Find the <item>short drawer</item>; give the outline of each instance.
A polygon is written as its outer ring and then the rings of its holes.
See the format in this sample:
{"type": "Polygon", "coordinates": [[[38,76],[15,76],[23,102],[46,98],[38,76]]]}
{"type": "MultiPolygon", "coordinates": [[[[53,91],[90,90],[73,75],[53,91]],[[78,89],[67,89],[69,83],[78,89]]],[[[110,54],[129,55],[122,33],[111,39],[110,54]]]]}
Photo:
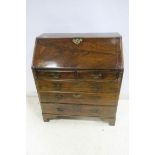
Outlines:
{"type": "Polygon", "coordinates": [[[78,70],[77,73],[77,79],[90,80],[117,80],[119,75],[118,71],[111,71],[107,70],[109,71],[97,70],[92,70],[82,71],[78,70]]]}
{"type": "Polygon", "coordinates": [[[76,80],[72,81],[51,81],[41,80],[37,80],[38,88],[39,90],[37,91],[55,91],[72,92],[94,92],[92,93],[101,92],[118,92],[119,84],[119,82],[117,81],[106,81],[102,82],[86,81],[80,81],[76,80]]]}
{"type": "Polygon", "coordinates": [[[57,70],[36,70],[36,75],[37,79],[54,80],[66,80],[73,79],[90,80],[117,80],[119,75],[118,71],[112,71],[106,70],[108,71],[102,70],[77,70],[73,71],[69,70],[67,71],[61,70],[63,71],[57,70]]]}
{"type": "Polygon", "coordinates": [[[60,92],[39,92],[40,100],[40,102],[48,103],[52,102],[69,104],[68,103],[80,104],[97,105],[116,105],[118,96],[118,93],[97,93],[99,94],[93,93],[76,93],[60,92]]]}
{"type": "Polygon", "coordinates": [[[114,106],[96,106],[82,105],[66,104],[68,105],[64,104],[41,104],[43,114],[47,113],[59,115],[66,115],[70,116],[70,115],[74,116],[78,115],[83,116],[95,116],[110,117],[114,117],[116,112],[116,107],[114,106]]]}
{"type": "Polygon", "coordinates": [[[37,79],[41,79],[54,80],[69,79],[75,79],[76,78],[75,73],[74,71],[61,71],[55,70],[57,71],[42,70],[38,70],[37,69],[36,74],[37,79]]]}

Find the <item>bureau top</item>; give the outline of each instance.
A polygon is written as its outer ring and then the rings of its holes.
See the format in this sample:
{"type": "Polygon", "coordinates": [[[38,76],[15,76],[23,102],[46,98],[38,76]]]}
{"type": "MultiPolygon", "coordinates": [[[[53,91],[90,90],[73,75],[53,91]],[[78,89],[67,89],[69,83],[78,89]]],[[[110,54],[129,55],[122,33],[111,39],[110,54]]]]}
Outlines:
{"type": "Polygon", "coordinates": [[[36,38],[78,38],[76,37],[81,38],[79,37],[86,38],[110,38],[115,37],[113,38],[117,37],[121,37],[119,33],[44,33],[40,35],[36,38]]]}
{"type": "Polygon", "coordinates": [[[32,67],[32,68],[47,69],[123,69],[122,43],[122,36],[117,33],[81,33],[77,34],[69,33],[54,33],[52,34],[43,34],[37,37],[36,39],[33,58],[32,67]]]}

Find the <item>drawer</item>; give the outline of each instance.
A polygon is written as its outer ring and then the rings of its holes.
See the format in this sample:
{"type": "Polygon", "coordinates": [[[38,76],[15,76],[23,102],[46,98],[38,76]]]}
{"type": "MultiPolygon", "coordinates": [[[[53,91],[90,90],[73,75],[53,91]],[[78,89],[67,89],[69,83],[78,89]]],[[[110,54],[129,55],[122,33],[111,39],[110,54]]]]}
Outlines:
{"type": "Polygon", "coordinates": [[[47,113],[59,115],[66,115],[70,116],[70,115],[74,116],[78,115],[83,116],[96,116],[109,117],[113,117],[115,116],[116,108],[115,106],[97,106],[83,105],[67,104],[41,104],[43,114],[47,113]]]}
{"type": "Polygon", "coordinates": [[[91,93],[76,93],[60,92],[39,92],[40,98],[40,102],[44,102],[48,103],[52,102],[56,102],[68,104],[69,103],[80,104],[97,105],[116,105],[118,96],[118,93],[97,93],[99,94],[91,93]]]}
{"type": "Polygon", "coordinates": [[[119,82],[117,81],[96,82],[92,81],[80,81],[76,80],[72,81],[51,81],[41,80],[37,80],[38,88],[39,90],[37,91],[55,91],[72,92],[95,92],[93,93],[100,92],[118,92],[119,84],[119,82]]]}
{"type": "Polygon", "coordinates": [[[52,80],[57,79],[55,80],[60,79],[60,80],[63,79],[75,79],[76,77],[75,76],[75,72],[73,71],[56,71],[58,70],[54,71],[38,70],[36,72],[36,77],[39,79],[45,79],[50,80],[54,79],[52,80]]]}
{"type": "Polygon", "coordinates": [[[108,71],[98,70],[94,70],[82,71],[78,70],[80,71],[77,71],[77,77],[78,79],[91,80],[117,80],[119,76],[119,72],[115,71],[108,71]]]}
{"type": "Polygon", "coordinates": [[[117,71],[111,71],[95,70],[84,70],[70,71],[50,70],[37,70],[36,72],[36,76],[38,79],[53,80],[57,80],[74,79],[91,80],[114,80],[118,79],[119,74],[118,73],[117,71]]]}

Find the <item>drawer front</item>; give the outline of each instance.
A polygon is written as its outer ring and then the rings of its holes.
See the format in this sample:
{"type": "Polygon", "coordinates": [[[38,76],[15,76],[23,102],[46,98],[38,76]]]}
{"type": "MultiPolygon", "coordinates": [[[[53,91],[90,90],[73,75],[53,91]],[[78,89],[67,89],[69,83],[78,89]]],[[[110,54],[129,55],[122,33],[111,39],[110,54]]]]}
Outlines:
{"type": "Polygon", "coordinates": [[[75,79],[76,78],[75,73],[74,71],[43,71],[40,70],[36,71],[36,77],[39,79],[43,79],[52,80],[52,79],[54,80],[61,79],[59,80],[64,79],[75,79]]]}
{"type": "Polygon", "coordinates": [[[76,80],[72,81],[51,81],[41,80],[37,80],[39,90],[37,91],[57,91],[74,92],[95,92],[93,93],[100,92],[118,92],[119,84],[119,82],[117,81],[112,81],[100,82],[84,81],[80,81],[76,80]]]}
{"type": "Polygon", "coordinates": [[[99,71],[100,70],[96,71],[91,71],[92,70],[88,71],[77,71],[77,77],[78,79],[91,80],[117,80],[119,75],[117,71],[101,71],[103,70],[99,71]]]}
{"type": "Polygon", "coordinates": [[[70,79],[74,79],[91,80],[114,80],[118,79],[119,73],[118,75],[118,71],[110,71],[96,70],[98,71],[94,70],[87,70],[81,71],[83,70],[79,71],[81,70],[73,71],[61,71],[57,70],[53,71],[39,70],[36,71],[36,76],[38,79],[53,80],[59,80],[70,79]]]}
{"type": "Polygon", "coordinates": [[[69,115],[67,116],[71,115],[76,116],[76,115],[85,116],[95,116],[110,117],[114,117],[116,112],[116,107],[114,106],[97,106],[81,105],[76,105],[72,104],[74,105],[64,104],[41,104],[43,114],[46,113],[61,115],[69,115]]]}
{"type": "Polygon", "coordinates": [[[91,93],[77,93],[55,92],[40,92],[40,101],[43,102],[49,103],[52,102],[56,102],[68,104],[69,103],[79,104],[102,105],[116,105],[117,101],[118,95],[117,93],[97,93],[99,94],[91,93]]]}

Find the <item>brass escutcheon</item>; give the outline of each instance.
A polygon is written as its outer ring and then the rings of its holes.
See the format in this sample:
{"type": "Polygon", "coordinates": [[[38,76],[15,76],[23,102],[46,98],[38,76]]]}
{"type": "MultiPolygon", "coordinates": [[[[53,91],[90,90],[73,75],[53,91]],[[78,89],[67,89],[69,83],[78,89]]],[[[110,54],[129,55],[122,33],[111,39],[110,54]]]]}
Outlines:
{"type": "Polygon", "coordinates": [[[81,38],[73,38],[72,41],[74,44],[78,45],[84,40],[81,38]]]}

